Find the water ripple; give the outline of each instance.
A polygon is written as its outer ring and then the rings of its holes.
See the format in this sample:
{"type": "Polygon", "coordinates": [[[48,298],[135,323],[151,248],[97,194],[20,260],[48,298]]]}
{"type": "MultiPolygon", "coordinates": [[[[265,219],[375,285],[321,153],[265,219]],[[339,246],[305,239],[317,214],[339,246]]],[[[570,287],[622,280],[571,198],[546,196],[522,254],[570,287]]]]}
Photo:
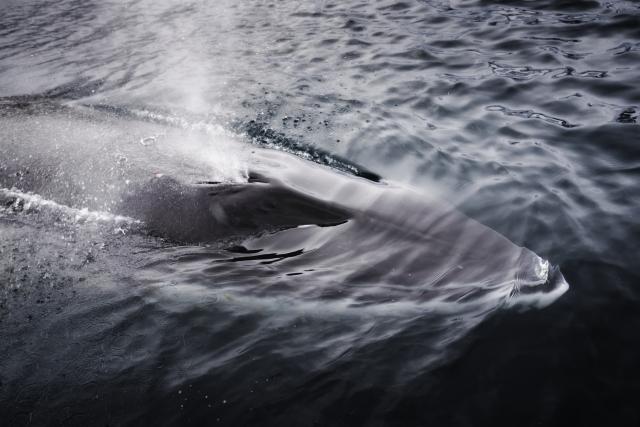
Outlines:
{"type": "Polygon", "coordinates": [[[485,107],[487,111],[497,111],[502,113],[508,116],[512,116],[526,118],[537,119],[552,124],[564,127],[565,128],[573,128],[579,126],[578,124],[573,124],[563,119],[558,118],[554,117],[541,113],[530,110],[514,110],[498,105],[493,105],[485,107]]]}

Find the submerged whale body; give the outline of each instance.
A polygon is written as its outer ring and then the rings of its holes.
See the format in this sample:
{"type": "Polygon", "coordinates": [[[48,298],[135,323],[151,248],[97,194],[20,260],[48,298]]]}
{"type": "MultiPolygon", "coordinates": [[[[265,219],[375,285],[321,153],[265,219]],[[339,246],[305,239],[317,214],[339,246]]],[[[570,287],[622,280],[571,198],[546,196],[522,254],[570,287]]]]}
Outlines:
{"type": "Polygon", "coordinates": [[[177,127],[156,121],[143,121],[86,107],[12,106],[5,102],[0,111],[0,126],[3,143],[0,149],[0,187],[33,193],[67,206],[103,210],[141,220],[150,234],[180,243],[235,242],[233,262],[262,262],[287,260],[290,266],[303,265],[311,272],[331,271],[331,282],[326,289],[309,290],[309,295],[323,299],[336,292],[356,305],[392,301],[427,301],[445,303],[506,299],[514,295],[542,291],[550,302],[568,288],[560,273],[530,250],[515,245],[500,234],[457,211],[453,207],[417,191],[385,183],[377,183],[313,163],[284,152],[247,146],[223,130],[177,127]]]}

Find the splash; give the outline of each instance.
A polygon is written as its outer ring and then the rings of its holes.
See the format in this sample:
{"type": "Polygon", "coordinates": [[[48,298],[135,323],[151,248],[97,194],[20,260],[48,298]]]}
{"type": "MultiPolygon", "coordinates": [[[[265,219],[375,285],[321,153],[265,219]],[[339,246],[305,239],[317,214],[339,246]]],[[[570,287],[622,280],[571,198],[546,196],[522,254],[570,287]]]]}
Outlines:
{"type": "Polygon", "coordinates": [[[12,189],[0,188],[0,215],[13,215],[17,214],[46,216],[59,222],[63,222],[67,224],[88,224],[107,225],[112,227],[122,233],[126,230],[134,230],[143,228],[144,225],[142,221],[129,217],[108,212],[90,210],[87,208],[75,208],[67,206],[45,198],[37,194],[28,192],[24,192],[14,188],[12,189]]]}

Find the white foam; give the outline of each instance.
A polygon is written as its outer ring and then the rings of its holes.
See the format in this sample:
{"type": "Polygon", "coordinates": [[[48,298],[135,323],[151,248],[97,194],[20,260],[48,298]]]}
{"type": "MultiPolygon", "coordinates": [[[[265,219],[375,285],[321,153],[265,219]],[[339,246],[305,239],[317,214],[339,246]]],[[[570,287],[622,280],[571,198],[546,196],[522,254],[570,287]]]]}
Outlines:
{"type": "Polygon", "coordinates": [[[45,198],[37,194],[29,192],[23,192],[14,188],[10,189],[0,188],[0,200],[4,206],[1,208],[1,211],[33,213],[45,211],[52,212],[65,217],[66,219],[76,223],[84,223],[88,222],[99,223],[109,223],[121,226],[142,225],[141,221],[130,217],[114,214],[109,212],[89,210],[88,208],[75,208],[67,206],[45,198]]]}
{"type": "MultiPolygon", "coordinates": [[[[518,307],[525,308],[532,307],[540,309],[548,306],[554,302],[569,290],[569,284],[558,270],[553,276],[548,278],[545,282],[539,284],[540,290],[532,293],[522,293],[516,292],[509,297],[506,301],[506,306],[511,307],[518,307]],[[551,289],[543,289],[546,285],[550,285],[551,289]]],[[[513,288],[517,290],[520,288],[513,288]]]]}

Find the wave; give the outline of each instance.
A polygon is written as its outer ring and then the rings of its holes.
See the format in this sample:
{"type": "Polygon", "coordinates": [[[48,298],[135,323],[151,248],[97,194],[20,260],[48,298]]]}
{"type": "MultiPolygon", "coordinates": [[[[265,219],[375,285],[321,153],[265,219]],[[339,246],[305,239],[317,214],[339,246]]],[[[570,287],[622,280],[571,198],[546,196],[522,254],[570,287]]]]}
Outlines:
{"type": "Polygon", "coordinates": [[[120,232],[140,230],[144,229],[144,223],[139,220],[126,216],[104,211],[96,211],[85,208],[74,208],[53,201],[31,192],[24,192],[14,188],[10,189],[0,188],[0,215],[15,215],[20,214],[30,216],[46,216],[50,222],[62,222],[70,225],[75,224],[93,224],[110,226],[120,232]]]}

